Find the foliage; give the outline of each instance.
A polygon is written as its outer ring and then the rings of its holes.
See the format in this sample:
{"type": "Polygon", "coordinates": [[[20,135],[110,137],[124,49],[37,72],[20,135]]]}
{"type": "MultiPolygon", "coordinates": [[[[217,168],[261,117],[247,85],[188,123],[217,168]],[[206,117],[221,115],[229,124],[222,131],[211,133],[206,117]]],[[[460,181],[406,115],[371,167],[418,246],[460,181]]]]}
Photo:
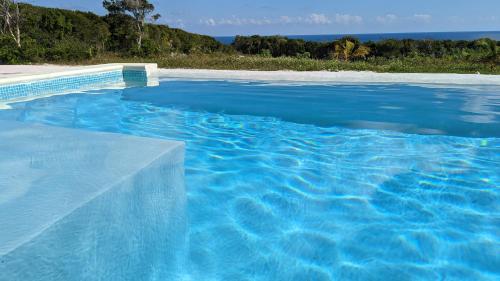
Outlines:
{"type": "Polygon", "coordinates": [[[302,54],[306,52],[306,42],[302,40],[289,40],[288,38],[280,36],[267,36],[269,37],[253,36],[249,37],[237,36],[232,46],[238,51],[244,54],[269,54],[274,57],[289,56],[296,56],[302,54]]]}
{"type": "Polygon", "coordinates": [[[14,64],[19,62],[20,60],[21,54],[20,50],[17,46],[15,41],[10,36],[6,35],[0,35],[0,64],[14,64]]]}
{"type": "Polygon", "coordinates": [[[450,59],[480,63],[481,62],[496,63],[500,63],[499,54],[499,46],[500,42],[486,38],[472,41],[428,40],[413,40],[409,39],[401,40],[390,39],[377,42],[367,42],[363,44],[357,39],[352,37],[345,37],[332,43],[316,42],[307,42],[297,39],[289,39],[285,37],[277,36],[237,36],[232,46],[239,52],[243,54],[254,55],[260,54],[264,48],[270,50],[273,57],[289,56],[300,57],[302,54],[309,53],[310,57],[316,59],[326,59],[333,58],[337,60],[361,60],[367,58],[401,59],[411,57],[426,57],[450,59]]]}
{"type": "Polygon", "coordinates": [[[361,44],[358,39],[346,37],[334,43],[333,57],[338,60],[349,61],[353,59],[365,59],[370,53],[371,49],[366,46],[361,44]]]}
{"type": "Polygon", "coordinates": [[[119,62],[153,62],[164,68],[220,69],[233,70],[266,70],[270,71],[281,70],[308,71],[340,71],[344,70],[361,71],[390,72],[398,72],[411,73],[416,72],[439,73],[474,73],[478,72],[486,74],[500,74],[500,65],[492,63],[459,61],[443,58],[420,57],[395,59],[379,58],[370,57],[365,60],[346,62],[347,61],[325,60],[310,59],[291,57],[263,57],[259,55],[245,55],[218,53],[212,54],[180,54],[168,56],[162,56],[146,58],[140,58],[122,57],[112,54],[89,60],[85,60],[77,63],[92,64],[119,62]]]}
{"type": "Polygon", "coordinates": [[[110,35],[106,22],[100,17],[92,13],[88,13],[38,7],[25,4],[21,4],[20,7],[23,18],[21,25],[23,39],[27,45],[21,48],[22,55],[20,60],[29,62],[63,60],[76,60],[93,57],[105,51],[106,43],[110,35]]]}
{"type": "MultiPolygon", "coordinates": [[[[142,47],[142,42],[144,35],[144,31],[145,27],[146,17],[154,11],[155,7],[147,0],[103,0],[103,7],[108,10],[110,15],[127,15],[131,16],[134,20],[134,25],[136,33],[136,37],[137,47],[140,50],[142,47]]],[[[158,14],[151,16],[155,21],[161,16],[158,14]]]]}
{"type": "Polygon", "coordinates": [[[137,47],[136,21],[132,16],[121,13],[112,13],[106,16],[102,17],[92,13],[40,7],[27,4],[19,4],[20,12],[22,19],[20,28],[23,42],[21,47],[16,46],[14,41],[9,34],[0,34],[0,63],[53,62],[63,61],[67,62],[95,58],[111,52],[116,53],[121,56],[169,56],[173,53],[200,53],[231,52],[230,47],[223,45],[210,37],[189,33],[179,29],[174,29],[164,25],[145,24],[141,49],[137,47]]]}
{"type": "Polygon", "coordinates": [[[11,37],[15,42],[17,47],[20,48],[21,46],[20,23],[21,19],[20,13],[19,4],[13,0],[0,0],[0,35],[7,35],[11,37]]]}
{"type": "Polygon", "coordinates": [[[384,72],[424,72],[489,73],[500,74],[500,42],[489,39],[482,39],[471,41],[432,40],[388,40],[362,43],[356,38],[348,37],[332,42],[311,42],[279,36],[238,36],[231,46],[223,45],[211,37],[191,33],[164,25],[144,24],[143,35],[140,49],[137,44],[139,34],[136,30],[137,19],[127,13],[116,11],[102,17],[91,13],[39,7],[26,4],[19,4],[21,17],[20,26],[22,43],[20,48],[14,38],[8,34],[0,34],[0,63],[39,63],[43,62],[82,63],[129,61],[153,61],[164,67],[270,70],[327,70],[331,71],[344,70],[368,70],[384,72]]]}

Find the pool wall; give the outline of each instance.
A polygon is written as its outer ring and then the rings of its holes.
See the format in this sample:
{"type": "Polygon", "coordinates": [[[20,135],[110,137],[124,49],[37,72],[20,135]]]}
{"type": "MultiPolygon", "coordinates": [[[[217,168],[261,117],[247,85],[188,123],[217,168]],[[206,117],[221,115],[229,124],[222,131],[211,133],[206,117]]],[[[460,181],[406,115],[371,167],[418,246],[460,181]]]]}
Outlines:
{"type": "Polygon", "coordinates": [[[78,209],[46,230],[37,237],[4,256],[0,256],[0,264],[1,280],[75,281],[80,280],[167,280],[171,278],[168,271],[156,272],[155,269],[175,269],[183,260],[177,254],[183,252],[186,226],[185,211],[185,194],[182,188],[182,165],[174,165],[168,162],[159,161],[78,209]]]}
{"type": "Polygon", "coordinates": [[[153,86],[158,85],[157,72],[157,68],[156,64],[109,64],[103,65],[92,66],[81,69],[44,74],[32,75],[25,75],[13,77],[0,78],[0,102],[9,102],[35,98],[53,94],[59,94],[67,92],[97,88],[114,87],[139,86],[153,86]]]}
{"type": "Polygon", "coordinates": [[[180,142],[136,137],[117,134],[92,132],[39,125],[0,121],[0,190],[0,280],[62,280],[170,280],[169,272],[183,261],[179,253],[184,252],[186,223],[186,193],[184,187],[184,144],[180,142]]]}

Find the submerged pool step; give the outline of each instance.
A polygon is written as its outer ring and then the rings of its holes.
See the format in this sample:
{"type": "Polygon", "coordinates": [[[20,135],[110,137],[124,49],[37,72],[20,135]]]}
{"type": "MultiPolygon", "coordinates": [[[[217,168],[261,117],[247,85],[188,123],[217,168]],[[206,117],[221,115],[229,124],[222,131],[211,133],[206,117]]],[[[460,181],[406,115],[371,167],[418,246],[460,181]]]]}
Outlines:
{"type": "MultiPolygon", "coordinates": [[[[13,122],[0,121],[0,213],[0,280],[143,280],[157,263],[176,264],[175,249],[183,245],[185,225],[184,152],[183,142],[143,138],[116,134],[92,132],[13,122]]],[[[168,274],[156,272],[157,276],[168,274]]]]}
{"type": "Polygon", "coordinates": [[[108,87],[143,86],[153,86],[158,85],[157,72],[157,64],[105,64],[78,68],[73,70],[57,71],[51,73],[31,75],[20,75],[5,77],[0,77],[0,102],[9,102],[40,97],[53,94],[97,88],[108,87]]]}

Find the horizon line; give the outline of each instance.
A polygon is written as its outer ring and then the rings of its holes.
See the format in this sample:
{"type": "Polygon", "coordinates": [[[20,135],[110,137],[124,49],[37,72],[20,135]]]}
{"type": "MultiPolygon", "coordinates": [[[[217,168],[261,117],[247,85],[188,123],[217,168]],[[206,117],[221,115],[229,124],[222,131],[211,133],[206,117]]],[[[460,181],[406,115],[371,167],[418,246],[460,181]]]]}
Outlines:
{"type": "Polygon", "coordinates": [[[500,30],[464,30],[460,31],[420,31],[414,32],[410,31],[406,32],[378,32],[356,33],[341,33],[319,34],[271,34],[267,35],[257,34],[251,34],[221,35],[212,35],[204,34],[213,37],[225,37],[248,36],[286,36],[319,36],[352,35],[369,35],[392,34],[418,34],[441,33],[461,33],[484,32],[500,32],[500,30]]]}

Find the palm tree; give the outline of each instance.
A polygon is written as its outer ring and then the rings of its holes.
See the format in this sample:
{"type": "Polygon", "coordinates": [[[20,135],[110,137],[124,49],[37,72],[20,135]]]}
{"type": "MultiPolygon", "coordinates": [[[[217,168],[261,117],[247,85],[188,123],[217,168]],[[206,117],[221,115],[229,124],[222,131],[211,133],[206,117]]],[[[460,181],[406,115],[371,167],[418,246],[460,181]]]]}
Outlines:
{"type": "Polygon", "coordinates": [[[338,60],[342,60],[349,61],[353,59],[364,59],[370,54],[371,50],[370,48],[366,46],[359,43],[359,41],[348,38],[344,38],[334,43],[333,57],[338,60]]]}

